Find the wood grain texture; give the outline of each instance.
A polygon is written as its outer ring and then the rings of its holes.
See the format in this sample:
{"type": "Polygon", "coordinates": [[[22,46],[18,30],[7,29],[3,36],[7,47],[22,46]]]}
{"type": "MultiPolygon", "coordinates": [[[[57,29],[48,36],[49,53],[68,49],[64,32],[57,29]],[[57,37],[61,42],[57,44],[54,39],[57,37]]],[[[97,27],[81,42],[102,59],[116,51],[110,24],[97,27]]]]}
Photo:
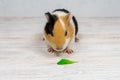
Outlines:
{"type": "Polygon", "coordinates": [[[68,55],[64,53],[57,55],[50,53],[47,52],[47,47],[44,41],[42,41],[42,31],[44,27],[44,20],[43,20],[39,18],[0,18],[0,80],[120,80],[120,18],[80,18],[78,19],[79,25],[79,34],[78,36],[80,39],[79,43],[74,43],[72,46],[74,50],[74,54],[68,55]],[[78,63],[70,65],[62,66],[60,66],[56,64],[61,58],[66,58],[78,61],[78,63]]]}

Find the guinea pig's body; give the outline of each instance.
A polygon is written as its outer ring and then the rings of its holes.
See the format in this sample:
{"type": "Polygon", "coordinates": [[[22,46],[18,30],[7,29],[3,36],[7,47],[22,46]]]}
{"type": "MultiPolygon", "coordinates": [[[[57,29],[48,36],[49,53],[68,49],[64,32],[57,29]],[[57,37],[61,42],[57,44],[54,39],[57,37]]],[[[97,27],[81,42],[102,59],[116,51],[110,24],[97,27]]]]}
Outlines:
{"type": "Polygon", "coordinates": [[[74,16],[72,16],[70,12],[64,9],[57,9],[55,10],[51,13],[47,12],[49,13],[45,13],[46,16],[48,21],[47,22],[44,29],[44,33],[45,39],[48,43],[50,47],[49,52],[58,51],[66,51],[67,53],[71,53],[74,51],[71,49],[69,49],[69,47],[71,44],[72,43],[75,41],[75,38],[77,34],[78,30],[78,25],[76,20],[74,16]]]}

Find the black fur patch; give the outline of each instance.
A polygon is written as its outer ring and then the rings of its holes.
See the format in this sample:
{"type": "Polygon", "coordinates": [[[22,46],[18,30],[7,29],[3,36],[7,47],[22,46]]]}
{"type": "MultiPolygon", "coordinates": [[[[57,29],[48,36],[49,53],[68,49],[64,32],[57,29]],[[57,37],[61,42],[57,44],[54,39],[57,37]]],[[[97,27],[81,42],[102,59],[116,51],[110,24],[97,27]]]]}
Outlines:
{"type": "Polygon", "coordinates": [[[49,16],[47,17],[49,18],[48,21],[45,26],[45,31],[47,34],[51,34],[51,36],[54,36],[53,32],[55,21],[56,23],[57,17],[56,15],[52,15],[49,13],[44,13],[49,16]]]}
{"type": "Polygon", "coordinates": [[[45,31],[47,34],[51,34],[51,36],[54,36],[52,30],[53,32],[53,27],[50,23],[46,23],[45,30],[45,31]]]}
{"type": "Polygon", "coordinates": [[[77,35],[78,31],[78,24],[76,18],[73,16],[72,18],[75,25],[75,35],[77,35]]]}
{"type": "Polygon", "coordinates": [[[61,11],[67,13],[69,13],[69,11],[65,9],[57,9],[52,12],[61,11]]]}

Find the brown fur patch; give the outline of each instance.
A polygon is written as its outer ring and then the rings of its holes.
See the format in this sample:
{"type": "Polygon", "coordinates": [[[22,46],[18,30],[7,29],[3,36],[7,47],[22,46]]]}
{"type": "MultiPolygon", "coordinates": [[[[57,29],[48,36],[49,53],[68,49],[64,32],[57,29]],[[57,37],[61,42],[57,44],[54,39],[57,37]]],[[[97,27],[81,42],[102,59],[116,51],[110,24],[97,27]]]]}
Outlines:
{"type": "Polygon", "coordinates": [[[57,44],[56,47],[61,48],[62,48],[65,42],[66,36],[65,38],[64,32],[64,28],[61,26],[63,26],[60,21],[59,19],[58,19],[55,24],[53,32],[55,36],[54,35],[54,40],[56,41],[53,41],[57,44]]]}

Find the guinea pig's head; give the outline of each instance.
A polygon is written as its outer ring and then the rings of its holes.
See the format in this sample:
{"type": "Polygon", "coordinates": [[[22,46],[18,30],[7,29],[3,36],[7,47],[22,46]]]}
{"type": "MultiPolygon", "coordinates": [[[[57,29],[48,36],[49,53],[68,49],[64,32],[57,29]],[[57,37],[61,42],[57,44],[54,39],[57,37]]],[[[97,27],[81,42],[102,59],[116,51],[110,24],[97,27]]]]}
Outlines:
{"type": "Polygon", "coordinates": [[[52,14],[48,12],[49,13],[45,13],[47,20],[47,22],[44,30],[45,30],[44,34],[45,32],[45,37],[49,43],[52,48],[57,51],[61,51],[65,50],[68,46],[70,41],[70,35],[73,34],[73,31],[69,31],[70,28],[67,27],[69,27],[71,18],[72,18],[70,14],[64,16],[60,16],[52,14]]]}

